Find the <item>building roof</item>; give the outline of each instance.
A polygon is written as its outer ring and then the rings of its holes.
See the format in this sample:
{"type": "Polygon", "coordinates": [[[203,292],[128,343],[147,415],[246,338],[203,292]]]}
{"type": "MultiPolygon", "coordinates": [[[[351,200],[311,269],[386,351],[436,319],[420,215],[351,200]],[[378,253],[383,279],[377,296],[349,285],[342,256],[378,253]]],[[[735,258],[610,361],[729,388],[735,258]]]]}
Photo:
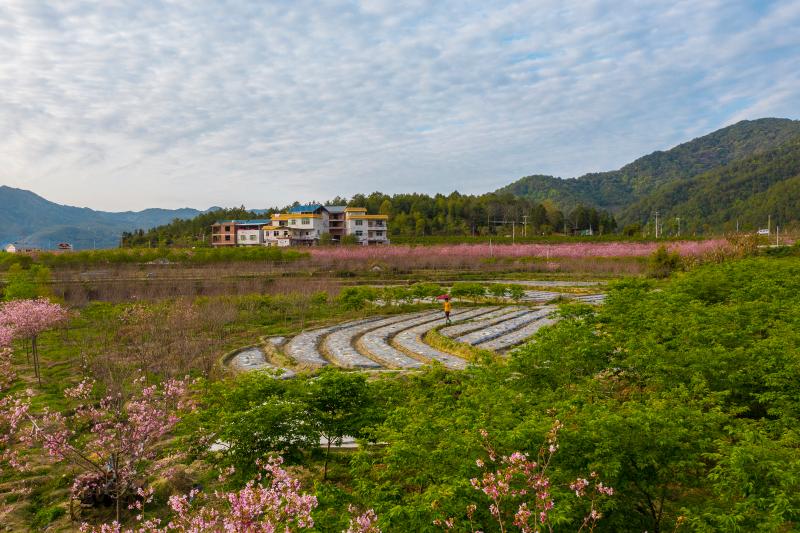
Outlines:
{"type": "Polygon", "coordinates": [[[322,205],[318,204],[307,204],[305,205],[300,205],[292,207],[287,211],[290,213],[313,213],[323,207],[322,205]]]}
{"type": "Polygon", "coordinates": [[[338,214],[339,213],[344,213],[347,207],[348,206],[342,205],[332,205],[323,207],[330,213],[338,214]]]}
{"type": "Polygon", "coordinates": [[[349,212],[358,211],[362,212],[366,212],[368,210],[364,207],[346,207],[345,211],[349,212]]]}
{"type": "Polygon", "coordinates": [[[348,214],[348,220],[359,220],[363,219],[372,220],[388,220],[388,215],[375,215],[361,214],[358,213],[354,214],[348,214]]]}

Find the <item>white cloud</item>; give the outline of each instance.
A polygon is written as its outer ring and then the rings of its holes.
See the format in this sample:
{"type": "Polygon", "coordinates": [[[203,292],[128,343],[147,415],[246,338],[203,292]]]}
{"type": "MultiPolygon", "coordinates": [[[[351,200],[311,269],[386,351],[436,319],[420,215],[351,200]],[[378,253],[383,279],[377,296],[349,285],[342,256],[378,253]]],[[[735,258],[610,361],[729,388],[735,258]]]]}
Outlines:
{"type": "Polygon", "coordinates": [[[57,201],[108,209],[246,204],[255,207],[371,191],[484,192],[531,172],[570,176],[619,166],[649,151],[665,148],[740,119],[764,116],[796,116],[800,95],[800,6],[797,1],[629,2],[612,1],[390,2],[381,0],[308,2],[59,2],[6,0],[0,12],[0,183],[31,189],[57,201]]]}

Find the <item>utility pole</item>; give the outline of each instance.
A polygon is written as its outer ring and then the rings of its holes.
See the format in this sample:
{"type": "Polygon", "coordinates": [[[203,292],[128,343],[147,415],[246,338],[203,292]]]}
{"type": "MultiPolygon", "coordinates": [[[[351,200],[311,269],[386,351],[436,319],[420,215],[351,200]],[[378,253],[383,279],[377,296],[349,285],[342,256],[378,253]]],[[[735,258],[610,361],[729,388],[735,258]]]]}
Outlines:
{"type": "Polygon", "coordinates": [[[658,239],[659,235],[659,221],[658,223],[659,212],[657,209],[655,212],[655,238],[658,239]]]}
{"type": "Polygon", "coordinates": [[[772,233],[771,232],[771,215],[768,215],[768,234],[772,233]]]}
{"type": "Polygon", "coordinates": [[[527,237],[527,223],[528,215],[526,214],[527,215],[523,215],[523,237],[527,237]]]}
{"type": "Polygon", "coordinates": [[[677,217],[678,228],[677,235],[679,238],[680,236],[680,217],[677,217]]]}
{"type": "Polygon", "coordinates": [[[516,243],[515,242],[515,227],[516,221],[512,221],[512,244],[516,243]]]}
{"type": "Polygon", "coordinates": [[[776,246],[779,246],[779,226],[776,225],[776,246]]]}

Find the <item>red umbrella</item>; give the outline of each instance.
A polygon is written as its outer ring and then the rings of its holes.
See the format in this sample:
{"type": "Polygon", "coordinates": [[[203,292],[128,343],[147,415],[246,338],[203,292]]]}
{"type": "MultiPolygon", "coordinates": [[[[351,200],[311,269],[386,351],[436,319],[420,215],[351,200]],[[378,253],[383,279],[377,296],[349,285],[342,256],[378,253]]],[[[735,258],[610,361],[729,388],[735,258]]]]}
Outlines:
{"type": "Polygon", "coordinates": [[[449,294],[443,294],[436,297],[437,300],[442,300],[449,299],[451,298],[449,294]]]}

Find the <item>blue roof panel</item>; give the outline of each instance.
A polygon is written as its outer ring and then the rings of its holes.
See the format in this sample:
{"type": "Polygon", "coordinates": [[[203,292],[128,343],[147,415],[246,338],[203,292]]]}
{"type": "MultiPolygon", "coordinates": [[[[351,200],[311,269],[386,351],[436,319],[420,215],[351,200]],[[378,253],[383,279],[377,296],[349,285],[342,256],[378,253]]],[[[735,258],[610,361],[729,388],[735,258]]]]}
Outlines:
{"type": "Polygon", "coordinates": [[[312,213],[323,207],[319,204],[307,204],[305,205],[300,205],[289,208],[289,213],[312,213]]]}

